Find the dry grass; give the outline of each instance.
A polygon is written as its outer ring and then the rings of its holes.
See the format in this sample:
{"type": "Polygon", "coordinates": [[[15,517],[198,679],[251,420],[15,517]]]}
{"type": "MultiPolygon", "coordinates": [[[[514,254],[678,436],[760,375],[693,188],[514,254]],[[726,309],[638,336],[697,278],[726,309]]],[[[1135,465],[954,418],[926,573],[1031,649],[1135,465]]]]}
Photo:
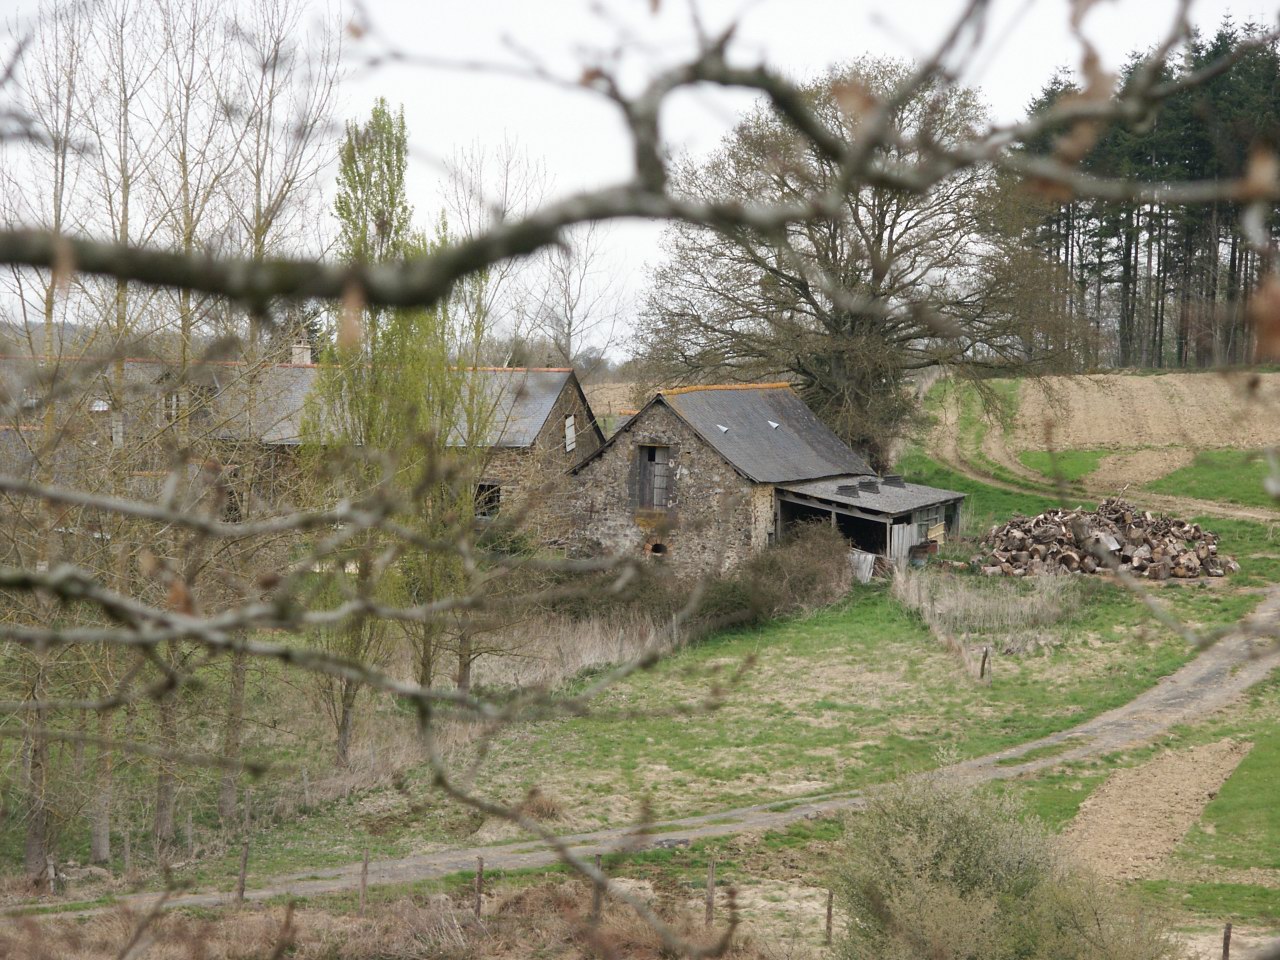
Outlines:
{"type": "Polygon", "coordinates": [[[553,687],[586,671],[627,662],[654,651],[664,653],[683,642],[681,632],[642,610],[623,608],[585,617],[550,613],[511,625],[491,639],[493,653],[476,661],[475,681],[487,687],[521,689],[553,687]]]}
{"type": "Polygon", "coordinates": [[[917,613],[943,645],[954,652],[976,675],[980,664],[974,648],[988,645],[1003,653],[1022,653],[1056,643],[1056,634],[1045,629],[1063,620],[1081,601],[1081,586],[1076,579],[1065,576],[1047,576],[1028,578],[1023,582],[965,577],[924,570],[910,569],[896,573],[892,591],[896,599],[917,613]]]}
{"type": "MultiPolygon", "coordinates": [[[[31,960],[113,960],[123,955],[135,960],[263,960],[279,955],[301,960],[465,960],[491,958],[614,956],[637,960],[654,960],[671,955],[656,933],[628,907],[608,902],[598,923],[589,922],[591,894],[583,883],[550,882],[486,899],[482,915],[477,919],[466,905],[447,896],[413,897],[371,906],[365,918],[313,908],[301,908],[293,916],[288,934],[284,908],[244,909],[224,912],[211,919],[195,919],[179,914],[163,914],[143,930],[136,952],[127,952],[143,918],[123,910],[81,921],[30,919],[9,921],[0,927],[0,958],[31,960]],[[278,954],[283,934],[288,943],[278,954]]],[[[657,897],[650,905],[687,940],[698,945],[712,939],[724,926],[707,931],[693,908],[673,898],[657,897]]],[[[731,960],[758,960],[777,955],[776,948],[741,935],[726,955],[731,960]]]]}

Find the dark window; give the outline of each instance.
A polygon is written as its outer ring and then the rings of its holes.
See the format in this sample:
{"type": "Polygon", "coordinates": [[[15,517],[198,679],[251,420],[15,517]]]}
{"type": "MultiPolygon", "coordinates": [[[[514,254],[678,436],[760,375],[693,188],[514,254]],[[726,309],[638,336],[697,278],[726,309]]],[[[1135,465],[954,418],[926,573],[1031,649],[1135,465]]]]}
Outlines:
{"type": "Polygon", "coordinates": [[[639,507],[651,509],[666,509],[669,505],[670,476],[669,471],[669,448],[665,446],[642,445],[638,447],[639,465],[639,507]]]}
{"type": "Polygon", "coordinates": [[[497,516],[500,508],[500,486],[495,484],[482,484],[477,485],[475,495],[475,515],[479,518],[492,518],[497,516]]]}
{"type": "Polygon", "coordinates": [[[223,522],[232,523],[238,523],[243,522],[243,507],[239,489],[241,477],[239,466],[229,466],[224,468],[222,476],[222,490],[223,500],[221,518],[223,522]]]}

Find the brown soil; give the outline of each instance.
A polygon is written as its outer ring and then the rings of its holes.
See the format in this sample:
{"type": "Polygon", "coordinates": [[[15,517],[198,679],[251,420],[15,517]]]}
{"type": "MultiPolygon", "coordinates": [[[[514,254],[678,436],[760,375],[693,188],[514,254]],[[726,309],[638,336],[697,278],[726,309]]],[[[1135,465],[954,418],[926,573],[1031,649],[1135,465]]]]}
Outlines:
{"type": "Polygon", "coordinates": [[[625,409],[637,409],[641,398],[637,396],[638,385],[633,382],[603,382],[584,384],[584,391],[594,413],[598,416],[615,416],[625,409]]]}
{"type": "Polygon", "coordinates": [[[1146,376],[1114,374],[1094,376],[1052,377],[1022,381],[1017,427],[1012,443],[1019,449],[1120,449],[1155,446],[1180,446],[1195,449],[1226,447],[1247,448],[1280,444],[1280,374],[1255,374],[1234,371],[1219,373],[1181,373],[1146,376]]]}
{"type": "Polygon", "coordinates": [[[1112,454],[1102,458],[1097,469],[1087,476],[1086,482],[1091,489],[1117,496],[1128,487],[1141,487],[1191,463],[1195,452],[1187,448],[1171,447],[1112,454]]]}
{"type": "MultiPolygon", "coordinates": [[[[1216,927],[1209,930],[1186,932],[1176,936],[1186,949],[1189,960],[1220,960],[1222,953],[1223,931],[1221,927],[1216,927]]],[[[1273,944],[1275,935],[1274,929],[1243,927],[1236,926],[1232,931],[1231,948],[1231,956],[1251,957],[1258,948],[1273,944]]]]}
{"type": "Polygon", "coordinates": [[[1228,739],[1220,742],[1166,752],[1137,767],[1117,771],[1081,805],[1079,813],[1063,833],[1063,840],[1079,860],[1107,879],[1128,880],[1152,877],[1187,832],[1199,819],[1204,808],[1253,745],[1228,739]]]}
{"type": "MultiPolygon", "coordinates": [[[[983,440],[982,453],[1018,478],[1016,483],[991,476],[985,466],[971,461],[972,455],[959,444],[958,405],[954,396],[949,397],[941,409],[931,439],[930,454],[952,470],[991,487],[1020,493],[1037,492],[1072,506],[1071,491],[1057,491],[1049,480],[1023,466],[1014,449],[1096,449],[1116,445],[1114,430],[1087,430],[1078,423],[1084,416],[1113,416],[1115,411],[1105,411],[1106,404],[1099,402],[1091,414],[1069,412],[1070,399],[1063,390],[1052,385],[1067,382],[1086,384],[1110,380],[1156,381],[1177,378],[1217,379],[1217,374],[1179,374],[1145,377],[1046,378],[1040,394],[1031,402],[1032,420],[1025,418],[1027,386],[1023,384],[1023,410],[1010,440],[997,422],[990,425],[983,440]],[[1060,414],[1080,430],[1073,440],[1065,439],[1059,430],[1046,435],[1042,425],[1060,414]],[[1046,412],[1044,389],[1051,389],[1056,406],[1052,414],[1046,412]],[[1039,439],[1034,439],[1031,422],[1040,423],[1039,439]]],[[[1159,494],[1143,491],[1140,504],[1146,509],[1184,516],[1208,515],[1262,521],[1275,521],[1276,510],[1159,494]]],[[[1258,401],[1246,399],[1248,408],[1253,411],[1255,426],[1267,417],[1274,418],[1269,428],[1259,430],[1264,434],[1280,434],[1280,406],[1273,398],[1258,401]]],[[[1086,495],[1099,498],[1114,493],[1114,489],[1094,483],[1092,477],[1085,477],[1086,495]]],[[[1251,444],[1236,438],[1204,446],[1262,446],[1265,441],[1255,439],[1251,444]]],[[[1188,421],[1198,415],[1198,404],[1193,403],[1181,412],[1188,421]]],[[[1156,442],[1151,439],[1128,439],[1129,446],[1149,446],[1156,442]]],[[[1070,391],[1083,397],[1086,388],[1082,386],[1070,391]]],[[[1280,378],[1280,373],[1260,376],[1280,378]]],[[[1174,438],[1172,445],[1185,442],[1174,438]]]]}

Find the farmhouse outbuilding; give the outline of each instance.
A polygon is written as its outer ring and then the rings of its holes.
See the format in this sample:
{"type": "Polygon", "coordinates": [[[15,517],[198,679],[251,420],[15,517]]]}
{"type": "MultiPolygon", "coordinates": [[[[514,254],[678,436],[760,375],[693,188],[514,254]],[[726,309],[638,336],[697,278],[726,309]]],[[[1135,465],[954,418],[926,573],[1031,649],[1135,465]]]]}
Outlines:
{"type": "Polygon", "coordinates": [[[857,550],[905,561],[913,548],[957,531],[964,494],[905,482],[901,477],[876,475],[865,459],[824,425],[787,383],[764,384],[690,387],[659,392],[592,455],[577,466],[575,541],[585,550],[622,551],[636,549],[691,571],[723,571],[777,540],[797,524],[821,519],[839,529],[857,550]]]}
{"type": "MultiPolygon", "coordinates": [[[[55,376],[63,387],[78,386],[78,395],[56,402],[60,444],[54,462],[55,478],[99,466],[104,449],[128,449],[131,495],[153,496],[172,465],[172,445],[161,441],[182,414],[188,443],[196,440],[223,460],[228,493],[240,497],[238,463],[253,462],[257,495],[269,502],[289,494],[298,448],[302,445],[308,399],[314,396],[323,366],[312,362],[309,350],[295,352],[291,363],[248,364],[235,361],[200,361],[183,367],[157,358],[59,357],[0,356],[0,400],[11,394],[21,402],[15,422],[0,422],[0,457],[14,474],[34,469],[30,437],[42,427],[22,415],[39,409],[55,376]]],[[[572,368],[467,367],[458,420],[452,427],[452,442],[481,452],[477,490],[477,512],[487,517],[526,498],[531,491],[565,487],[568,468],[597,450],[605,440],[572,368]]]]}

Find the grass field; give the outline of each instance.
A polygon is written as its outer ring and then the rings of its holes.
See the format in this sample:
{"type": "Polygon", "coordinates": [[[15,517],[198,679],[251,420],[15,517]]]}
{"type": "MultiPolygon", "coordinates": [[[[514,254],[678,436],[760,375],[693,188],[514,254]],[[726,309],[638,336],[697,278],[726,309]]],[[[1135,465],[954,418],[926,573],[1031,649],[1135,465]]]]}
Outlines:
{"type": "Polygon", "coordinates": [[[1098,469],[1099,463],[1110,451],[1100,450],[1071,450],[1055,451],[1023,450],[1018,453],[1019,459],[1025,466],[1049,479],[1074,485],[1098,469]]]}
{"type": "MultiPolygon", "coordinates": [[[[560,815],[549,822],[562,832],[625,824],[644,814],[658,819],[863,787],[954,759],[980,755],[1064,729],[1128,700],[1183,664],[1193,653],[1181,640],[1154,624],[1136,597],[1100,578],[1083,578],[1084,599],[1052,628],[1061,642],[1037,655],[997,657],[990,686],[974,683],[920,621],[882,586],[860,588],[834,608],[752,629],[727,630],[686,648],[608,691],[589,715],[520,723],[495,738],[477,769],[476,785],[496,798],[515,801],[536,784],[560,815]]],[[[262,813],[255,830],[250,886],[268,876],[357,862],[366,848],[374,858],[521,838],[438,796],[421,765],[409,763],[393,783],[359,787],[348,796],[276,813],[276,788],[270,777],[254,787],[262,813]]],[[[826,820],[748,842],[734,838],[629,859],[626,869],[679,885],[695,879],[713,852],[724,876],[746,883],[780,870],[775,861],[819,884],[822,855],[843,826],[826,820]]],[[[1258,748],[1205,814],[1209,829],[1190,837],[1182,859],[1209,856],[1256,867],[1251,851],[1278,848],[1276,818],[1260,806],[1277,772],[1280,743],[1258,748]]],[[[1217,590],[1174,584],[1157,594],[1183,621],[1210,626],[1236,623],[1256,604],[1259,594],[1246,588],[1280,579],[1280,542],[1267,524],[1215,520],[1210,523],[1245,568],[1217,590]]],[[[1059,829],[1112,770],[1148,757],[1153,749],[1055,767],[1038,777],[1008,784],[1034,816],[1059,829]]],[[[1056,503],[1050,494],[999,489],[946,469],[916,449],[899,466],[911,479],[967,493],[967,526],[979,530],[1014,513],[1034,514],[1056,503]]],[[[1151,881],[1146,892],[1159,901],[1199,914],[1267,918],[1274,898],[1250,883],[1151,881]]],[[[1251,737],[1275,724],[1262,707],[1280,688],[1273,686],[1255,700],[1255,716],[1226,718],[1167,739],[1175,745],[1235,731],[1251,737]]],[[[213,850],[176,872],[178,881],[227,887],[238,869],[236,850],[213,850]]],[[[285,738],[267,728],[259,741],[275,763],[323,764],[327,745],[285,738]]],[[[250,685],[255,709],[275,700],[282,711],[305,709],[300,692],[279,688],[265,672],[250,685]]],[[[213,775],[196,774],[183,785],[199,826],[213,823],[213,775]]],[[[365,732],[412,729],[408,714],[384,704],[365,725],[365,732]]],[[[12,821],[0,837],[16,858],[21,835],[12,821]]],[[[457,764],[478,759],[473,746],[457,746],[451,756],[457,764]]],[[[359,749],[377,753],[385,744],[374,739],[359,749]]]]}
{"type": "MultiPolygon", "coordinates": [[[[997,658],[990,686],[974,683],[917,619],[879,586],[861,588],[835,609],[758,629],[723,632],[669,658],[606,693],[590,716],[520,724],[492,742],[476,783],[502,800],[517,800],[534,784],[563,812],[555,826],[574,831],[635,821],[646,805],[652,817],[666,818],[861,787],[938,764],[940,751],[959,758],[980,755],[1063,729],[1128,700],[1185,662],[1191,653],[1181,640],[1154,626],[1136,599],[1116,586],[1097,579],[1086,584],[1088,600],[1057,628],[1068,640],[1045,655],[997,658]],[[708,693],[719,684],[724,693],[708,707],[708,693]]],[[[516,839],[435,795],[425,777],[410,774],[400,788],[368,792],[263,828],[255,845],[255,865],[264,874],[357,860],[366,845],[379,857],[474,842],[516,839]]],[[[1179,589],[1168,595],[1178,615],[1199,622],[1234,622],[1256,602],[1256,596],[1179,589]]],[[[236,870],[231,850],[188,871],[189,880],[226,882],[236,870]]]]}
{"type": "Polygon", "coordinates": [[[1211,863],[1216,866],[1246,869],[1258,867],[1280,871],[1280,727],[1261,732],[1254,739],[1254,747],[1205,810],[1199,827],[1186,838],[1181,853],[1186,858],[1211,863]]]}
{"type": "Polygon", "coordinates": [[[1264,484],[1270,468],[1258,451],[1225,450],[1205,450],[1197,453],[1193,462],[1147,485],[1153,492],[1192,497],[1248,506],[1280,507],[1276,500],[1267,493],[1264,484]]]}

